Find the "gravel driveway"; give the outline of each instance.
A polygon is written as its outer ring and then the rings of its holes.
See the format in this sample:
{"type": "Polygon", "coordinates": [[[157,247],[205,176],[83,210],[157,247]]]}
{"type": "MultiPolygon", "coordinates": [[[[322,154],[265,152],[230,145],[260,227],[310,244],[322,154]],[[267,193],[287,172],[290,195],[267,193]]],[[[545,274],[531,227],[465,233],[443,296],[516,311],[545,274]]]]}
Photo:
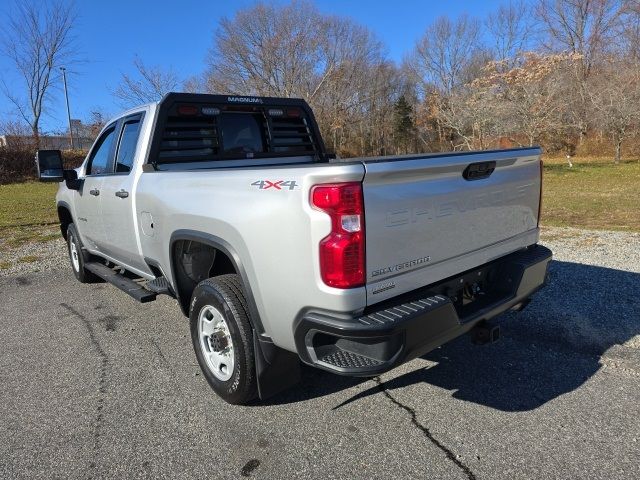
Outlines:
{"type": "Polygon", "coordinates": [[[53,237],[50,241],[30,242],[21,242],[16,246],[11,244],[12,239],[11,234],[0,230],[0,276],[11,276],[53,269],[60,269],[68,267],[68,258],[66,250],[66,244],[60,235],[60,228],[56,226],[40,227],[37,232],[42,238],[53,237]]]}
{"type": "Polygon", "coordinates": [[[246,478],[437,478],[441,479],[588,478],[638,478],[640,451],[640,234],[545,228],[542,242],[554,250],[550,284],[522,313],[502,315],[502,341],[489,346],[473,346],[466,336],[375,379],[340,378],[314,369],[306,369],[300,385],[265,402],[248,407],[230,406],[220,401],[208,388],[191,351],[188,326],[172,299],[164,297],[148,305],[139,305],[108,284],[79,285],[67,269],[64,245],[60,240],[39,247],[65,259],[46,264],[36,262],[0,272],[0,339],[0,478],[246,478]]]}

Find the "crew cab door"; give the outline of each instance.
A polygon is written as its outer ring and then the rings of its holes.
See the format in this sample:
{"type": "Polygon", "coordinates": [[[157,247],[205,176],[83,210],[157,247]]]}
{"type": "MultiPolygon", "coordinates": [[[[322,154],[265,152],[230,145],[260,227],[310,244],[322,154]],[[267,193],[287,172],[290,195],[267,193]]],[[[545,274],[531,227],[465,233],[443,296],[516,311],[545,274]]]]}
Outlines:
{"type": "Polygon", "coordinates": [[[101,209],[104,234],[101,244],[101,251],[107,255],[131,267],[143,270],[148,270],[140,254],[138,244],[136,226],[134,221],[133,192],[135,173],[133,167],[143,119],[143,112],[121,118],[116,129],[117,137],[112,168],[109,175],[103,177],[101,189],[101,209]]]}
{"type": "Polygon", "coordinates": [[[91,149],[85,170],[85,174],[82,188],[78,193],[76,204],[77,227],[85,247],[91,250],[101,250],[101,244],[104,237],[104,229],[101,217],[100,198],[104,176],[110,171],[113,158],[117,124],[113,123],[106,128],[91,149]]]}

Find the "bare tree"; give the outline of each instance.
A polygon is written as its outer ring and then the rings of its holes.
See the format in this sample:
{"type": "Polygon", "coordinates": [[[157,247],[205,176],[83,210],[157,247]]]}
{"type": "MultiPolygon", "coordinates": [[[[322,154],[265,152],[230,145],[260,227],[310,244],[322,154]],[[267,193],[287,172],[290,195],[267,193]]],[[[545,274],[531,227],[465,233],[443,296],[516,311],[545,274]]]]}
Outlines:
{"type": "Polygon", "coordinates": [[[397,69],[391,62],[369,64],[361,73],[361,79],[359,83],[363,88],[357,96],[357,103],[355,103],[349,118],[350,125],[347,131],[349,135],[347,139],[353,146],[359,139],[360,149],[356,153],[360,155],[382,155],[387,154],[395,150],[395,140],[393,136],[393,107],[396,100],[402,92],[402,82],[397,69]]]}
{"type": "Polygon", "coordinates": [[[419,40],[409,61],[410,67],[423,86],[424,91],[436,89],[444,95],[448,95],[466,82],[465,72],[477,56],[480,46],[480,22],[464,15],[453,21],[445,17],[441,17],[428,27],[423,37],[419,40]]]}
{"type": "Polygon", "coordinates": [[[159,66],[147,66],[139,57],[135,57],[133,64],[135,68],[135,76],[124,73],[122,75],[122,80],[120,84],[112,94],[119,99],[124,107],[129,107],[141,104],[158,101],[168,92],[178,90],[181,82],[177,74],[171,69],[166,70],[159,66]]]}
{"type": "Polygon", "coordinates": [[[543,43],[548,50],[555,51],[567,51],[581,56],[579,76],[581,80],[585,79],[590,75],[592,67],[599,57],[614,45],[623,4],[621,0],[540,0],[537,11],[544,25],[548,37],[543,43]]]}
{"type": "Polygon", "coordinates": [[[209,67],[202,83],[196,78],[188,82],[188,89],[200,89],[203,82],[207,91],[218,93],[250,94],[304,98],[311,104],[329,147],[345,155],[385,152],[391,140],[392,107],[396,97],[396,86],[403,84],[396,75],[397,69],[385,59],[380,41],[367,29],[347,19],[321,14],[311,3],[293,0],[289,5],[260,4],[238,11],[233,18],[223,19],[214,36],[214,43],[208,58],[209,67]]]}
{"type": "Polygon", "coordinates": [[[549,51],[564,51],[581,56],[577,65],[574,85],[577,98],[572,110],[575,126],[578,131],[581,144],[587,134],[589,126],[588,110],[589,104],[588,82],[595,64],[603,55],[615,45],[622,10],[623,0],[539,0],[537,11],[544,25],[547,35],[544,45],[549,51]]]}
{"type": "Polygon", "coordinates": [[[501,105],[499,118],[503,123],[501,130],[514,142],[531,146],[541,141],[545,134],[559,135],[564,127],[565,114],[570,100],[567,90],[567,81],[574,64],[580,60],[579,55],[563,54],[542,55],[530,52],[518,57],[517,62],[512,68],[506,71],[499,64],[489,65],[497,72],[484,79],[497,88],[498,94],[497,98],[501,105]]]}
{"type": "Polygon", "coordinates": [[[108,113],[107,113],[99,107],[94,107],[90,112],[84,123],[87,127],[85,134],[87,138],[95,139],[106,124],[110,117],[108,113]]]}
{"type": "Polygon", "coordinates": [[[77,58],[73,43],[72,30],[76,17],[74,4],[59,0],[43,2],[32,1],[16,4],[2,38],[2,51],[11,60],[23,84],[22,92],[3,81],[3,87],[6,95],[16,108],[19,114],[30,127],[36,144],[39,145],[40,123],[41,117],[46,111],[54,81],[58,78],[58,67],[71,65],[77,58]]]}
{"type": "Polygon", "coordinates": [[[637,68],[629,67],[627,63],[614,60],[606,65],[595,86],[589,93],[598,125],[611,136],[615,150],[614,163],[620,163],[622,143],[640,126],[640,82],[640,72],[637,68]],[[610,81],[611,77],[615,77],[615,81],[610,81]]]}
{"type": "Polygon", "coordinates": [[[459,92],[453,95],[448,96],[444,96],[436,92],[431,95],[435,108],[433,113],[435,118],[438,122],[439,126],[447,131],[446,137],[450,144],[449,149],[458,150],[472,150],[474,142],[473,129],[470,121],[466,113],[469,110],[467,106],[467,95],[471,92],[459,92]]]}
{"type": "Polygon", "coordinates": [[[405,67],[421,94],[423,106],[416,108],[416,123],[418,131],[418,138],[430,149],[452,148],[457,149],[471,149],[475,146],[485,148],[488,131],[493,128],[489,113],[491,104],[486,102],[487,98],[474,91],[472,84],[492,56],[481,40],[481,25],[479,21],[464,15],[453,21],[445,17],[441,17],[428,27],[424,35],[417,43],[413,53],[407,59],[405,67]],[[435,136],[438,140],[435,145],[431,144],[435,136]]]}
{"type": "Polygon", "coordinates": [[[637,122],[623,118],[622,98],[630,106],[636,105],[626,80],[624,93],[612,88],[607,98],[602,85],[617,82],[618,71],[604,66],[608,57],[634,64],[637,73],[640,62],[640,0],[536,0],[534,7],[527,0],[510,0],[482,22],[464,15],[456,19],[440,18],[430,26],[400,68],[387,59],[380,41],[368,29],[348,19],[324,15],[306,0],[293,0],[289,3],[258,3],[222,20],[215,32],[204,75],[187,80],[183,87],[190,91],[298,97],[305,98],[313,108],[328,147],[345,156],[419,150],[488,148],[506,140],[523,145],[539,143],[556,148],[575,148],[576,141],[597,130],[624,140],[640,128],[637,122]],[[403,95],[407,101],[398,115],[397,102],[403,95]],[[612,124],[614,118],[625,124],[624,131],[612,124]],[[402,135],[411,129],[411,142],[402,135]]]}
{"type": "Polygon", "coordinates": [[[324,16],[321,20],[323,27],[318,33],[319,56],[313,83],[315,88],[304,96],[312,105],[321,123],[329,127],[329,142],[333,148],[341,152],[345,153],[345,142],[356,140],[359,144],[361,152],[372,153],[383,147],[381,137],[385,135],[382,127],[378,133],[371,132],[371,122],[378,118],[379,110],[388,106],[385,102],[393,102],[394,93],[390,91],[388,82],[398,83],[396,78],[392,79],[394,68],[385,61],[381,44],[368,29],[355,24],[350,20],[324,16]],[[357,127],[359,134],[355,139],[349,138],[357,127]]]}
{"type": "Polygon", "coordinates": [[[204,92],[211,91],[208,86],[208,76],[200,74],[198,75],[193,75],[184,80],[183,85],[183,91],[191,93],[200,93],[204,92]]]}
{"type": "Polygon", "coordinates": [[[434,94],[432,101],[435,107],[433,114],[440,124],[448,133],[447,137],[450,143],[450,148],[457,150],[487,149],[495,140],[498,133],[500,113],[498,109],[502,106],[496,100],[494,90],[488,85],[480,86],[474,81],[449,96],[434,94]]]}
{"type": "Polygon", "coordinates": [[[285,6],[259,3],[253,7],[238,11],[233,18],[223,18],[214,37],[214,45],[210,53],[208,79],[209,91],[280,96],[307,96],[316,88],[314,70],[318,61],[319,49],[317,32],[320,28],[320,15],[312,4],[295,1],[285,6]]]}
{"type": "Polygon", "coordinates": [[[621,37],[623,42],[623,54],[627,56],[629,60],[633,62],[637,65],[640,65],[640,0],[626,0],[623,8],[622,19],[623,17],[621,37]]]}
{"type": "Polygon", "coordinates": [[[491,46],[496,60],[509,63],[509,60],[516,58],[522,52],[529,50],[532,35],[534,30],[532,20],[532,13],[530,5],[523,0],[511,0],[506,4],[501,6],[494,12],[489,14],[485,21],[486,28],[491,38],[492,45],[491,46]]]}

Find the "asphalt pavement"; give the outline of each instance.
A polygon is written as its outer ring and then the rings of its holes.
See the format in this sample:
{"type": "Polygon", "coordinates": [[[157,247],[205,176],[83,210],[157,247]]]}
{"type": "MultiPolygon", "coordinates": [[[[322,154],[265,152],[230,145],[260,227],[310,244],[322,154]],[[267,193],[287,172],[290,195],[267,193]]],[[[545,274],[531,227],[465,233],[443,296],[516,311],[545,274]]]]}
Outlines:
{"type": "Polygon", "coordinates": [[[143,306],[108,284],[80,285],[68,270],[53,270],[0,278],[0,478],[290,478],[339,479],[409,478],[466,479],[567,478],[638,479],[640,468],[640,273],[567,261],[553,261],[551,283],[524,312],[501,316],[502,340],[489,346],[475,346],[466,336],[378,378],[353,380],[306,368],[300,385],[267,401],[246,407],[227,405],[215,396],[200,373],[191,346],[187,322],[174,301],[165,296],[143,306]]]}

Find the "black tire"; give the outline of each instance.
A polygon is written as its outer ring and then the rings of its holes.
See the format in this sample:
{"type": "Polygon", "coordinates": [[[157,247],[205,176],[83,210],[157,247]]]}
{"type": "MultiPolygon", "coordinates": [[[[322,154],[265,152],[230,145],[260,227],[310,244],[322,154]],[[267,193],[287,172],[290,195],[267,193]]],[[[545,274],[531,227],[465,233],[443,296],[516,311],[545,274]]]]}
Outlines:
{"type": "Polygon", "coordinates": [[[212,389],[225,401],[232,404],[243,405],[251,402],[256,397],[257,391],[253,337],[246,301],[239,277],[233,274],[219,276],[202,281],[196,287],[193,293],[190,310],[190,325],[192,341],[198,362],[203,373],[212,389]],[[234,366],[229,380],[222,380],[214,375],[205,358],[206,353],[199,334],[199,323],[200,313],[208,306],[212,306],[220,312],[227,325],[233,345],[234,366]]]}
{"type": "Polygon", "coordinates": [[[94,283],[100,281],[99,277],[88,271],[84,267],[85,263],[89,261],[89,254],[83,248],[75,225],[72,222],[67,229],[67,247],[72,271],[77,280],[82,283],[94,283]],[[78,262],[77,268],[73,258],[72,245],[75,245],[75,249],[77,253],[77,258],[78,262]]]}

